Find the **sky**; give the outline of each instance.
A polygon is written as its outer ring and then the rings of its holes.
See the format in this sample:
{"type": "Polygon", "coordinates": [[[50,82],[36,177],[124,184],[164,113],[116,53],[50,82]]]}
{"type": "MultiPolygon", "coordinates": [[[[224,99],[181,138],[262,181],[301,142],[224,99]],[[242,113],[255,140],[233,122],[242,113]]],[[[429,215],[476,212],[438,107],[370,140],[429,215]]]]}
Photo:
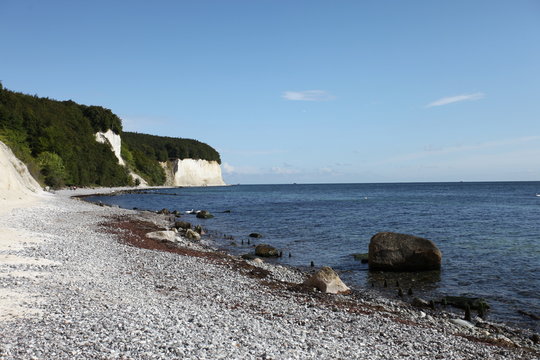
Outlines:
{"type": "Polygon", "coordinates": [[[181,1],[52,1],[0,0],[0,82],[8,89],[29,94],[109,108],[123,120],[124,130],[195,139],[208,143],[221,153],[223,177],[227,183],[334,183],[464,181],[540,181],[540,0],[366,1],[205,0],[181,1]]]}

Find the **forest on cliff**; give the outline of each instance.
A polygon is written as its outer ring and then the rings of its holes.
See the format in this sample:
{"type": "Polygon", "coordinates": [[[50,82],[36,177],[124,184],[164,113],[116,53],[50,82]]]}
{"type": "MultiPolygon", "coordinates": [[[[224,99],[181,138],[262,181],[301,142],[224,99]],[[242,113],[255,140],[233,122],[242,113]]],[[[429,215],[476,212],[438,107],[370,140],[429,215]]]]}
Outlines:
{"type": "Polygon", "coordinates": [[[190,158],[220,161],[219,154],[212,147],[196,140],[164,137],[122,131],[122,121],[111,110],[98,106],[89,106],[78,104],[71,100],[61,101],[11,91],[3,87],[0,82],[0,140],[8,145],[19,159],[27,165],[31,173],[40,183],[56,188],[67,185],[88,186],[115,186],[134,185],[129,172],[131,170],[142,176],[150,185],[162,185],[165,181],[165,173],[159,162],[174,158],[190,158]],[[97,142],[95,138],[95,132],[104,132],[110,129],[122,137],[122,156],[128,165],[122,167],[108,145],[97,142]]]}

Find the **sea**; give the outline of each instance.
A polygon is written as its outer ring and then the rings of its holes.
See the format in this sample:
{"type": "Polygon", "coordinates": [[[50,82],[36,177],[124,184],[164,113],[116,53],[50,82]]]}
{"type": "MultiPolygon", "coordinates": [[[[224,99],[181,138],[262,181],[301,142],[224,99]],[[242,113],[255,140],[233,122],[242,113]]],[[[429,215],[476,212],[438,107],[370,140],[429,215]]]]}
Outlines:
{"type": "Polygon", "coordinates": [[[181,219],[204,227],[215,246],[236,255],[253,253],[255,244],[267,243],[283,251],[283,256],[269,261],[284,265],[310,269],[312,261],[315,267],[329,266],[335,269],[349,286],[360,290],[369,288],[391,298],[397,298],[397,284],[406,291],[411,288],[414,296],[436,301],[447,295],[485,298],[490,306],[486,319],[540,332],[540,325],[533,315],[540,316],[540,182],[455,182],[448,183],[305,184],[257,185],[155,189],[113,196],[92,196],[89,200],[130,209],[134,208],[155,211],[165,208],[182,212],[181,219]],[[411,234],[432,240],[443,254],[441,271],[407,273],[373,272],[364,264],[354,258],[353,254],[367,253],[371,236],[383,231],[411,234]],[[203,220],[185,212],[192,210],[208,210],[215,218],[203,220]],[[262,239],[249,238],[249,233],[262,233],[262,239]],[[388,287],[382,286],[386,279],[388,287]]]}

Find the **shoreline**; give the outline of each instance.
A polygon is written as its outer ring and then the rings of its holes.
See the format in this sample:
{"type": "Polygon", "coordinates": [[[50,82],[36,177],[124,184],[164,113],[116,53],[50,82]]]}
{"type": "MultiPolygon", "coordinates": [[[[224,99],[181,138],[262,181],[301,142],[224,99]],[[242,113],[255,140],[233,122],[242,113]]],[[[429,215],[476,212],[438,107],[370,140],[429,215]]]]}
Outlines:
{"type": "MultiPolygon", "coordinates": [[[[22,248],[3,250],[1,254],[40,258],[51,262],[47,264],[1,265],[2,288],[35,294],[39,300],[26,306],[39,311],[1,321],[7,335],[0,342],[0,357],[8,359],[37,357],[72,358],[118,357],[141,358],[153,353],[158,358],[184,357],[189,358],[330,358],[483,358],[506,359],[533,358],[540,355],[540,346],[529,339],[527,331],[486,322],[480,327],[469,328],[452,323],[447,315],[427,309],[417,309],[400,302],[383,298],[367,291],[356,291],[351,295],[329,295],[306,290],[294,284],[303,277],[299,271],[267,263],[255,264],[221,252],[185,248],[176,252],[151,250],[127,245],[121,238],[142,238],[145,230],[140,212],[110,207],[103,207],[71,198],[77,191],[66,190],[24,209],[16,209],[0,215],[0,228],[26,232],[27,237],[40,238],[40,242],[22,248]],[[35,277],[15,276],[16,271],[41,273],[35,277]]],[[[92,189],[84,192],[109,193],[116,189],[92,189]]]]}

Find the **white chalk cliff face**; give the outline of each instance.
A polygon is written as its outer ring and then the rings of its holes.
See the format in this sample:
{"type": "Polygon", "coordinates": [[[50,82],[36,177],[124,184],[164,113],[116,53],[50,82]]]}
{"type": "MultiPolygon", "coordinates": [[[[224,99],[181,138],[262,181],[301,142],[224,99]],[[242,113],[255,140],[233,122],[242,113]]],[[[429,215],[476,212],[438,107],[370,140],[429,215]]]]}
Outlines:
{"type": "MultiPolygon", "coordinates": [[[[177,159],[171,163],[161,163],[167,175],[167,181],[165,185],[172,186],[216,186],[225,185],[222,176],[220,165],[215,161],[187,159],[181,160],[177,159]]],[[[120,165],[127,165],[121,156],[121,137],[110,129],[106,132],[97,132],[95,135],[97,142],[108,144],[118,160],[120,165]]],[[[134,172],[129,172],[134,180],[138,179],[142,187],[148,185],[144,179],[134,172]]]]}
{"type": "MultiPolygon", "coordinates": [[[[126,164],[124,160],[121,155],[121,137],[110,129],[106,133],[101,132],[97,132],[95,135],[97,142],[102,143],[108,144],[113,152],[117,158],[120,165],[125,166],[126,164]]],[[[131,177],[135,180],[139,181],[140,186],[148,186],[147,182],[143,178],[137,174],[130,170],[129,172],[131,177]]]]}
{"type": "Polygon", "coordinates": [[[176,159],[172,164],[172,186],[215,186],[226,185],[222,178],[221,168],[217,161],[213,161],[189,159],[179,160],[181,159],[176,159]]]}
{"type": "Polygon", "coordinates": [[[27,166],[18,159],[17,159],[9,147],[2,142],[0,142],[0,200],[16,200],[25,198],[32,195],[41,194],[42,190],[41,187],[28,171],[27,166]]]}
{"type": "Polygon", "coordinates": [[[125,162],[121,156],[121,140],[120,135],[116,134],[110,128],[106,133],[100,132],[95,133],[96,141],[102,143],[109,144],[111,148],[118,160],[120,165],[125,165],[125,162]]]}

